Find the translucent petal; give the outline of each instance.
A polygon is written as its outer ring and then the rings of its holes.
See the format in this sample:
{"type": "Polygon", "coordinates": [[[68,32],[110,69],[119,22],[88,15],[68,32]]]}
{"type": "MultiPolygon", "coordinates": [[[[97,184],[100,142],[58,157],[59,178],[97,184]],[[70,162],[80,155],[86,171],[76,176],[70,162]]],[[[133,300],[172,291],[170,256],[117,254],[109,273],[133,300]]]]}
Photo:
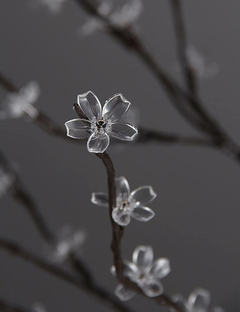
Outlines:
{"type": "Polygon", "coordinates": [[[20,89],[20,95],[22,95],[27,102],[32,104],[33,103],[37,100],[40,94],[40,87],[38,83],[34,81],[31,81],[24,87],[20,89]]]}
{"type": "MultiPolygon", "coordinates": [[[[173,302],[175,302],[182,310],[184,312],[186,311],[187,312],[189,311],[190,312],[190,310],[188,306],[188,302],[184,296],[180,294],[175,294],[172,298],[173,302]]],[[[171,311],[178,312],[174,309],[171,309],[171,311]]]]}
{"type": "Polygon", "coordinates": [[[152,267],[150,271],[151,275],[158,279],[161,279],[170,273],[171,270],[169,260],[165,258],[160,258],[156,260],[153,263],[152,267]]]}
{"type": "Polygon", "coordinates": [[[119,284],[115,290],[115,294],[120,300],[125,301],[126,301],[134,297],[136,293],[133,291],[126,288],[121,284],[119,284]]]}
{"type": "Polygon", "coordinates": [[[72,137],[70,138],[81,139],[88,138],[90,135],[91,134],[90,129],[90,122],[86,120],[82,119],[73,119],[71,120],[66,122],[65,124],[67,131],[67,136],[72,137]]]}
{"type": "Polygon", "coordinates": [[[93,92],[89,91],[85,93],[84,94],[78,95],[77,100],[79,105],[84,113],[88,118],[90,120],[92,120],[94,116],[95,117],[98,119],[101,118],[102,108],[99,100],[93,92]]]}
{"type": "Polygon", "coordinates": [[[121,197],[121,200],[128,200],[128,199],[130,192],[130,188],[128,182],[125,177],[120,177],[115,179],[116,187],[116,195],[121,197]]]}
{"type": "Polygon", "coordinates": [[[32,307],[31,312],[47,312],[47,311],[44,305],[40,302],[35,302],[37,303],[34,303],[32,307]]]}
{"type": "Polygon", "coordinates": [[[125,115],[128,110],[130,106],[130,102],[125,99],[122,95],[123,94],[116,94],[106,102],[103,108],[103,116],[107,119],[105,120],[109,120],[112,122],[119,120],[119,119],[125,115]]]}
{"type": "Polygon", "coordinates": [[[94,204],[101,206],[108,207],[108,194],[104,193],[92,193],[91,202],[94,204]]]}
{"type": "Polygon", "coordinates": [[[93,133],[88,140],[87,145],[88,151],[92,153],[102,153],[108,148],[110,140],[108,135],[106,133],[100,134],[96,133],[93,133]]]}
{"type": "Polygon", "coordinates": [[[144,187],[140,187],[133,191],[131,193],[129,198],[130,202],[135,202],[137,206],[138,205],[142,205],[143,206],[148,203],[152,201],[156,198],[157,195],[156,194],[151,186],[142,186],[144,187]]]}
{"type": "Polygon", "coordinates": [[[135,263],[128,261],[125,260],[124,263],[124,275],[133,281],[136,281],[139,275],[139,270],[135,263]]]}
{"type": "Polygon", "coordinates": [[[210,303],[211,295],[210,297],[210,292],[204,289],[200,288],[196,288],[190,295],[188,301],[189,303],[194,309],[199,310],[207,310],[208,307],[210,303]]]}
{"type": "Polygon", "coordinates": [[[111,125],[111,129],[108,134],[118,139],[128,141],[132,141],[138,133],[138,130],[133,126],[127,123],[121,122],[123,123],[115,123],[111,125]]]}
{"type": "Polygon", "coordinates": [[[86,22],[79,30],[79,34],[85,37],[87,37],[99,31],[103,31],[106,27],[101,21],[95,18],[92,18],[86,22]]]}
{"type": "Polygon", "coordinates": [[[148,266],[152,265],[153,257],[153,251],[151,246],[145,246],[139,245],[134,251],[132,258],[133,262],[141,269],[145,268],[148,266]]]}
{"type": "Polygon", "coordinates": [[[131,213],[131,217],[139,221],[146,222],[152,219],[155,215],[155,214],[151,209],[147,207],[142,207],[141,206],[134,208],[134,209],[131,213]]]}
{"type": "Polygon", "coordinates": [[[154,297],[158,296],[162,294],[164,290],[163,286],[159,281],[154,279],[149,279],[151,280],[146,280],[146,282],[142,285],[140,286],[145,294],[149,297],[154,297]]]}
{"type": "Polygon", "coordinates": [[[224,312],[224,308],[223,310],[221,307],[215,306],[217,307],[213,307],[211,311],[212,312],[224,312]]]}
{"type": "Polygon", "coordinates": [[[122,211],[118,208],[115,208],[112,212],[112,217],[115,222],[121,226],[125,226],[129,224],[130,222],[130,214],[122,211]]]}

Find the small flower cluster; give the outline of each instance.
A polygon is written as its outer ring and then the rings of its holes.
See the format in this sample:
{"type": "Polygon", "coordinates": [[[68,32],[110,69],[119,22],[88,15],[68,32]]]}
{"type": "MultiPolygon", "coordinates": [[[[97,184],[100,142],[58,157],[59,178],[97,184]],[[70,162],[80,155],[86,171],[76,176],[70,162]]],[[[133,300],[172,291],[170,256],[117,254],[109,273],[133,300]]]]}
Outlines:
{"type": "MultiPolygon", "coordinates": [[[[115,27],[124,29],[125,28],[130,28],[136,21],[139,17],[142,11],[142,0],[129,0],[120,6],[116,6],[114,1],[109,0],[101,1],[97,9],[99,15],[107,17],[108,21],[115,27]]],[[[107,26],[100,19],[92,18],[84,24],[80,29],[79,33],[84,36],[88,36],[98,31],[107,31],[107,26]]]]}
{"type": "MultiPolygon", "coordinates": [[[[165,258],[160,258],[154,261],[153,262],[154,257],[152,248],[149,246],[139,246],[134,250],[132,258],[132,262],[124,261],[124,275],[139,286],[145,295],[149,297],[155,297],[160,295],[163,293],[164,289],[162,284],[159,280],[165,277],[171,271],[170,267],[169,260],[165,258]]],[[[123,301],[129,300],[136,295],[136,292],[127,288],[123,285],[119,284],[115,291],[116,296],[123,301]]],[[[116,276],[115,267],[111,267],[111,273],[116,276]]]]}
{"type": "Polygon", "coordinates": [[[183,296],[179,294],[174,295],[172,299],[175,302],[182,308],[183,312],[224,312],[224,310],[220,307],[213,307],[213,308],[209,310],[209,308],[211,297],[210,293],[206,290],[201,288],[197,288],[192,291],[187,300],[184,296],[183,296]]]}
{"type": "Polygon", "coordinates": [[[40,88],[37,82],[33,81],[30,81],[25,87],[21,88],[19,92],[12,92],[7,94],[7,96],[2,104],[1,110],[0,113],[0,119],[13,119],[17,118],[26,117],[26,116],[31,119],[35,119],[36,118],[38,114],[38,110],[34,107],[34,105],[38,98],[40,94],[40,88]]]}

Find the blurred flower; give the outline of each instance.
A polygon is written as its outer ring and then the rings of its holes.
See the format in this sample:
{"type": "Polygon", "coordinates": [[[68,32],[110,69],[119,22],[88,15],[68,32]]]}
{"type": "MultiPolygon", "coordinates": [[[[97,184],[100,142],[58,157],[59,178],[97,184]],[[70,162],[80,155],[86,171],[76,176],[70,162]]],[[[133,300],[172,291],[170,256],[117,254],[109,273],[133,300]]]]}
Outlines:
{"type": "MultiPolygon", "coordinates": [[[[165,258],[160,258],[154,261],[153,260],[153,252],[152,247],[148,246],[138,246],[134,251],[132,258],[132,262],[124,261],[124,275],[132,281],[136,283],[142,290],[146,296],[150,297],[154,297],[158,296],[162,294],[164,290],[163,286],[159,280],[163,278],[170,273],[171,269],[170,268],[169,260],[165,258]]],[[[114,292],[123,302],[130,299],[137,293],[128,289],[123,285],[119,284],[114,292]]],[[[116,276],[116,270],[114,266],[111,269],[112,274],[116,276]]]]}
{"type": "Polygon", "coordinates": [[[60,12],[62,9],[64,2],[66,2],[66,0],[37,0],[39,4],[41,4],[45,6],[49,9],[51,13],[55,14],[60,13],[60,12]]]}
{"type": "Polygon", "coordinates": [[[31,312],[47,312],[46,308],[44,306],[41,302],[38,302],[34,303],[32,307],[31,312]]]}
{"type": "Polygon", "coordinates": [[[108,148],[110,141],[110,136],[125,141],[132,141],[137,134],[137,129],[133,126],[127,123],[122,119],[127,112],[130,106],[130,102],[125,99],[121,94],[117,94],[105,102],[105,103],[102,109],[100,102],[93,92],[89,91],[77,97],[79,107],[85,116],[85,119],[74,119],[65,123],[67,130],[67,135],[72,138],[79,139],[88,138],[87,147],[89,152],[96,153],[103,153],[108,148]]]}
{"type": "MultiPolygon", "coordinates": [[[[195,73],[196,76],[203,79],[208,78],[210,78],[215,75],[219,72],[219,66],[216,62],[212,62],[202,55],[194,45],[188,44],[186,53],[189,64],[191,68],[195,73]]],[[[181,69],[180,65],[178,62],[177,67],[178,71],[182,70],[181,69]]]]}
{"type": "MultiPolygon", "coordinates": [[[[119,28],[128,28],[132,26],[136,21],[140,15],[142,11],[142,0],[129,0],[125,1],[122,5],[118,6],[114,3],[118,1],[104,0],[100,2],[98,9],[98,13],[103,16],[106,16],[111,24],[119,28]]],[[[80,29],[80,34],[84,36],[88,36],[98,31],[103,31],[107,30],[107,26],[100,19],[92,18],[84,24],[80,29]]]]}
{"type": "Polygon", "coordinates": [[[81,252],[81,248],[83,244],[85,241],[85,233],[81,230],[75,230],[73,226],[69,225],[63,227],[57,238],[57,242],[56,242],[55,246],[47,246],[47,250],[46,250],[48,258],[53,262],[57,262],[62,263],[68,260],[69,254],[71,253],[80,254],[81,252]]]}
{"type": "Polygon", "coordinates": [[[15,118],[20,118],[26,116],[30,117],[32,119],[37,118],[35,117],[39,114],[37,110],[33,105],[37,100],[40,94],[40,88],[37,82],[31,81],[25,87],[21,88],[19,92],[12,92],[7,94],[7,96],[2,104],[2,106],[0,112],[0,119],[15,118]]]}
{"type": "MultiPolygon", "coordinates": [[[[121,226],[125,226],[129,224],[131,217],[139,221],[148,221],[154,217],[155,213],[149,208],[144,206],[156,198],[156,194],[151,186],[146,186],[140,187],[130,193],[130,190],[128,182],[123,176],[119,178],[115,179],[116,185],[116,201],[117,207],[113,209],[112,213],[112,217],[115,222],[121,226]]],[[[108,194],[104,193],[93,193],[91,199],[92,203],[102,206],[108,207],[108,194]]]]}
{"type": "Polygon", "coordinates": [[[0,164],[0,197],[6,194],[10,189],[13,185],[15,181],[16,178],[15,177],[12,173],[7,170],[2,166],[0,164]]]}
{"type": "Polygon", "coordinates": [[[207,311],[216,312],[224,312],[224,310],[220,307],[213,307],[213,308],[209,310],[209,308],[211,297],[210,292],[204,289],[200,288],[195,288],[192,292],[187,299],[183,296],[179,294],[174,295],[172,299],[175,302],[181,307],[184,312],[209,312],[207,311]]]}

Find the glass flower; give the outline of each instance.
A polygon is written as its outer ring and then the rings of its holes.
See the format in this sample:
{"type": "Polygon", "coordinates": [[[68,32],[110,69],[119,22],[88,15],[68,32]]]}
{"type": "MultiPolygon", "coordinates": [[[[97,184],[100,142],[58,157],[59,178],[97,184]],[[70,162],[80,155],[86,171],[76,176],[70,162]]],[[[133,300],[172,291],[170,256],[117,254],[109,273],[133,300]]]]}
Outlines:
{"type": "Polygon", "coordinates": [[[40,4],[41,4],[45,6],[49,9],[51,13],[55,14],[60,13],[60,12],[62,9],[64,2],[66,2],[66,0],[37,0],[39,5],[40,4]]]}
{"type": "MultiPolygon", "coordinates": [[[[142,0],[137,0],[119,1],[123,3],[116,6],[114,1],[106,0],[101,2],[98,8],[98,13],[103,16],[106,16],[112,25],[119,28],[128,28],[132,26],[136,21],[139,17],[142,11],[142,0]]],[[[99,19],[95,18],[92,18],[84,24],[80,29],[80,34],[84,36],[88,36],[98,31],[103,31],[107,30],[107,26],[99,19]]]]}
{"type": "Polygon", "coordinates": [[[38,110],[33,106],[37,100],[40,94],[40,88],[37,82],[31,81],[25,87],[21,88],[19,92],[13,92],[9,93],[2,104],[2,106],[0,112],[0,119],[16,118],[20,118],[26,116],[31,117],[29,118],[34,119],[36,118],[38,114],[38,110]]]}
{"type": "Polygon", "coordinates": [[[75,254],[81,254],[81,248],[83,244],[85,241],[85,233],[81,230],[75,230],[73,226],[69,225],[63,227],[58,236],[56,244],[53,246],[48,246],[45,250],[50,261],[60,263],[62,263],[68,260],[69,254],[73,252],[75,254]]]}
{"type": "Polygon", "coordinates": [[[81,110],[86,117],[85,119],[74,119],[66,122],[65,124],[67,131],[67,135],[72,138],[79,139],[88,138],[87,145],[88,151],[94,153],[103,153],[108,148],[110,141],[110,136],[125,141],[132,141],[138,132],[136,128],[123,120],[124,117],[130,106],[130,102],[125,99],[121,94],[115,94],[111,99],[107,100],[102,108],[99,100],[93,92],[89,91],[77,97],[78,104],[81,110]]]}
{"type": "MultiPolygon", "coordinates": [[[[134,251],[132,258],[132,262],[124,261],[124,275],[132,281],[136,283],[142,290],[146,296],[151,297],[155,297],[160,295],[163,293],[164,289],[162,284],[159,280],[163,278],[170,273],[171,269],[170,268],[169,260],[165,258],[160,258],[154,261],[153,262],[154,257],[152,247],[148,246],[138,246],[134,251]]],[[[136,292],[126,288],[123,284],[119,284],[115,290],[115,294],[123,301],[128,300],[135,296],[136,292]]],[[[112,274],[116,276],[116,271],[114,265],[111,269],[112,274]]]]}
{"type": "MultiPolygon", "coordinates": [[[[114,208],[112,212],[112,217],[115,222],[121,226],[125,226],[130,223],[131,217],[139,221],[146,222],[153,218],[155,214],[151,209],[144,206],[156,198],[156,194],[151,186],[143,186],[138,188],[130,193],[130,188],[127,180],[123,177],[115,178],[116,188],[116,201],[117,207],[114,208]]],[[[93,193],[91,199],[92,203],[102,206],[108,207],[108,195],[105,193],[93,193]]]]}
{"type": "Polygon", "coordinates": [[[213,307],[213,308],[209,310],[209,308],[211,297],[210,292],[204,289],[200,288],[197,288],[192,291],[187,300],[184,296],[180,295],[182,294],[177,294],[172,297],[173,301],[177,303],[182,309],[185,312],[209,312],[207,311],[216,312],[224,312],[223,308],[217,307],[213,307]]]}
{"type": "Polygon", "coordinates": [[[32,307],[31,312],[47,312],[47,311],[44,305],[40,302],[35,302],[37,303],[34,303],[32,307]]]}
{"type": "Polygon", "coordinates": [[[8,193],[9,189],[10,190],[14,183],[16,179],[14,175],[6,170],[5,168],[0,166],[0,197],[3,196],[8,193]]]}

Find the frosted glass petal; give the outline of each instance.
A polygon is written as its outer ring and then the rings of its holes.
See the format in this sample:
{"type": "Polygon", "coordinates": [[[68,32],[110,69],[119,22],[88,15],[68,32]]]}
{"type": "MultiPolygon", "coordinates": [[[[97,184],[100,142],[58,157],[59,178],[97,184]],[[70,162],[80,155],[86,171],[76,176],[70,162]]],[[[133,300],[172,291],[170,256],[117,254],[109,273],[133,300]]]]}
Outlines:
{"type": "Polygon", "coordinates": [[[121,122],[123,123],[116,123],[112,124],[111,129],[108,134],[118,139],[128,141],[132,141],[138,133],[137,129],[133,126],[127,123],[121,122]]]}
{"type": "Polygon", "coordinates": [[[129,224],[130,222],[130,217],[129,213],[124,212],[119,209],[120,208],[115,208],[112,212],[112,217],[115,222],[121,226],[125,226],[129,224]]]}
{"type": "MultiPolygon", "coordinates": [[[[173,302],[175,302],[182,310],[184,312],[186,311],[187,312],[189,311],[190,312],[190,310],[188,306],[188,302],[184,296],[180,294],[175,294],[172,298],[173,302]]],[[[171,311],[178,312],[174,309],[171,309],[171,311]]]]}
{"type": "Polygon", "coordinates": [[[102,153],[108,148],[110,140],[109,141],[109,137],[106,133],[100,134],[96,133],[93,133],[88,140],[87,145],[88,151],[92,153],[102,153]]]}
{"type": "Polygon", "coordinates": [[[131,192],[129,200],[132,202],[134,201],[136,204],[137,205],[141,205],[143,206],[148,203],[152,201],[156,198],[157,195],[156,194],[151,186],[142,186],[144,187],[140,187],[132,192],[131,192]]]}
{"type": "Polygon", "coordinates": [[[37,100],[40,94],[40,88],[38,83],[34,81],[31,81],[24,87],[20,89],[20,95],[24,97],[25,101],[32,104],[33,103],[37,100]]]}
{"type": "Polygon", "coordinates": [[[88,138],[90,135],[91,134],[90,129],[90,122],[86,120],[82,119],[73,119],[71,120],[66,122],[65,124],[67,131],[67,136],[68,136],[75,139],[81,139],[88,138]],[[89,123],[89,127],[88,125],[89,123]]]}
{"type": "Polygon", "coordinates": [[[140,206],[136,208],[131,212],[131,217],[139,221],[146,222],[152,219],[155,215],[155,214],[151,209],[147,207],[142,207],[140,206]]]}
{"type": "Polygon", "coordinates": [[[210,297],[210,292],[206,290],[201,288],[196,288],[190,295],[188,301],[189,303],[194,309],[199,310],[207,310],[208,307],[210,303],[211,295],[210,297]]]}
{"type": "Polygon", "coordinates": [[[160,279],[161,279],[170,273],[171,270],[169,260],[165,258],[160,258],[154,261],[151,269],[150,272],[155,278],[160,279]]]}
{"type": "Polygon", "coordinates": [[[130,106],[130,102],[125,99],[122,95],[123,94],[116,94],[106,102],[103,108],[103,116],[104,116],[106,120],[110,120],[112,122],[116,121],[125,115],[128,110],[130,106]]]}
{"type": "Polygon", "coordinates": [[[153,251],[151,246],[145,246],[139,245],[134,251],[132,258],[133,262],[141,269],[145,268],[148,266],[152,265],[153,257],[153,251]]]}
{"type": "Polygon", "coordinates": [[[136,293],[133,291],[126,288],[121,284],[119,284],[115,290],[115,294],[121,301],[125,301],[129,300],[134,297],[136,293]]]}
{"type": "Polygon", "coordinates": [[[90,120],[92,120],[94,116],[95,117],[98,119],[101,118],[102,108],[99,100],[93,92],[89,91],[85,93],[84,94],[78,95],[77,100],[79,105],[84,113],[88,118],[90,120]]]}
{"type": "Polygon", "coordinates": [[[92,193],[91,202],[94,204],[101,206],[108,207],[109,203],[108,202],[108,194],[104,193],[92,193]]]}
{"type": "Polygon", "coordinates": [[[125,260],[124,263],[124,275],[133,281],[136,281],[139,275],[139,270],[135,263],[128,261],[125,260]]]}
{"type": "Polygon", "coordinates": [[[158,281],[154,279],[149,279],[151,280],[146,280],[146,282],[141,286],[140,286],[145,294],[149,297],[154,297],[158,296],[162,294],[164,290],[163,285],[158,281]]]}
{"type": "Polygon", "coordinates": [[[120,177],[115,179],[116,187],[116,193],[117,197],[120,196],[122,200],[128,200],[128,199],[130,192],[130,188],[128,182],[125,177],[120,177]]]}

